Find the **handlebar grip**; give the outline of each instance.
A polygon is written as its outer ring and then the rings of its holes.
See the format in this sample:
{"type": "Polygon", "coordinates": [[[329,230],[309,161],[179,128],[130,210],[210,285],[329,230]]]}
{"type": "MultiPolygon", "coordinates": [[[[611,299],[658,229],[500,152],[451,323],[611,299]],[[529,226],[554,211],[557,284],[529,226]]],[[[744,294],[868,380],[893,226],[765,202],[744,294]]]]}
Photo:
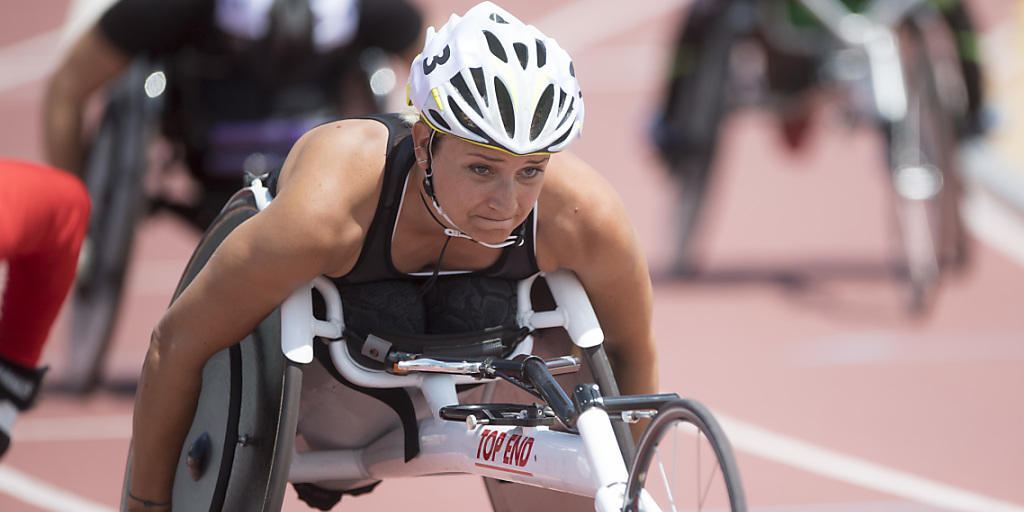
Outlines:
{"type": "Polygon", "coordinates": [[[570,398],[555,380],[544,361],[538,357],[532,356],[523,361],[523,376],[535,386],[540,394],[548,403],[560,421],[567,426],[571,427],[575,424],[577,417],[577,412],[570,398]]]}

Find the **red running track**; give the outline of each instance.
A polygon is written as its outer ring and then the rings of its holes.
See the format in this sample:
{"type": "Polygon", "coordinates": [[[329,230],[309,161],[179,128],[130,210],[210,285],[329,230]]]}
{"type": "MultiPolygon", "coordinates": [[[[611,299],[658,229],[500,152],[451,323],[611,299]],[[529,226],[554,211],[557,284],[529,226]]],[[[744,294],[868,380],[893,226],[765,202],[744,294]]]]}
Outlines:
{"type": "MultiPolygon", "coordinates": [[[[815,119],[810,144],[796,155],[786,152],[770,119],[754,113],[735,118],[728,130],[703,243],[707,272],[694,282],[665,279],[673,234],[672,185],[646,145],[645,130],[658,94],[666,50],[681,11],[680,2],[651,0],[628,7],[613,1],[585,0],[586,17],[559,18],[562,6],[540,1],[505,1],[504,6],[559,39],[574,56],[587,97],[587,130],[574,150],[596,165],[621,193],[649,255],[655,278],[655,327],[660,346],[662,388],[700,399],[721,416],[736,447],[752,511],[843,511],[1024,510],[1024,442],[1024,409],[1018,393],[1024,386],[1024,321],[1019,300],[1024,281],[1022,261],[992,247],[986,238],[976,238],[971,268],[945,283],[932,313],[918,320],[903,314],[901,288],[889,277],[891,215],[877,141],[871,133],[844,131],[826,108],[815,119]]],[[[83,400],[48,390],[37,408],[19,420],[12,448],[0,467],[0,511],[114,510],[117,503],[130,430],[131,394],[151,328],[159,316],[197,237],[170,218],[158,217],[144,223],[129,271],[128,298],[116,335],[107,388],[83,400]]],[[[67,0],[18,3],[5,1],[0,27],[0,155],[41,159],[39,120],[44,68],[55,59],[53,31],[62,26],[67,0]]],[[[455,476],[385,482],[372,495],[344,499],[344,510],[487,509],[483,487],[475,477],[455,476]]],[[[55,328],[45,357],[59,379],[67,334],[63,321],[55,328]]],[[[474,2],[446,0],[429,5],[429,21],[442,24],[449,10],[463,11],[474,2]]],[[[977,3],[999,16],[1009,2],[977,3]]],[[[290,494],[284,510],[308,510],[290,494]]],[[[991,225],[973,216],[969,223],[980,231],[991,225]]],[[[1020,244],[1024,239],[1010,232],[1003,240],[1020,244]]]]}

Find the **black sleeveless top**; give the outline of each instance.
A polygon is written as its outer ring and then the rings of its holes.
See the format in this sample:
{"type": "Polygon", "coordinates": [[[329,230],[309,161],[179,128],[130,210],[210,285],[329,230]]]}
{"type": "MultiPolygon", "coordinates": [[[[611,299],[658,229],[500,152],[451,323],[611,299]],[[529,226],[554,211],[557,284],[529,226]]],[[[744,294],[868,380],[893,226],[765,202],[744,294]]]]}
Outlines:
{"type": "MultiPolygon", "coordinates": [[[[500,325],[508,326],[515,323],[516,299],[515,290],[517,282],[540,271],[535,256],[535,208],[515,231],[523,236],[524,244],[505,247],[496,262],[487,268],[474,271],[441,271],[429,294],[422,293],[422,284],[433,272],[406,274],[396,269],[391,258],[392,238],[407,178],[415,161],[410,127],[394,114],[360,117],[385,124],[389,131],[382,189],[375,213],[356,264],[348,273],[341,277],[331,278],[341,293],[346,325],[364,331],[384,329],[394,332],[423,334],[469,332],[500,325]]],[[[268,189],[276,195],[277,176],[275,172],[268,181],[268,189]]],[[[406,200],[420,200],[414,196],[406,200]]]]}
{"type": "MultiPolygon", "coordinates": [[[[397,279],[415,279],[429,277],[430,273],[405,274],[395,268],[391,257],[392,237],[402,201],[406,180],[415,160],[411,130],[396,114],[364,117],[381,122],[389,129],[388,149],[385,163],[383,187],[374,217],[367,233],[361,253],[354,267],[344,276],[333,279],[340,285],[354,284],[397,279]]],[[[528,277],[539,271],[535,256],[535,208],[514,232],[523,234],[524,244],[505,247],[497,261],[488,268],[475,271],[441,271],[439,276],[460,275],[518,280],[528,277]]],[[[407,198],[414,201],[419,198],[407,198]]]]}

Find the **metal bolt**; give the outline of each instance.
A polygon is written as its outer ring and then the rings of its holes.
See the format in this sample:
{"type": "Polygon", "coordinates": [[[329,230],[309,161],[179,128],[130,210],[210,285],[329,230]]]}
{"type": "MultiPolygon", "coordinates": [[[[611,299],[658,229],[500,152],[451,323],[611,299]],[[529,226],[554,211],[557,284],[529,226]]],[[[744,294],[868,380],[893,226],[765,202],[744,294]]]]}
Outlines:
{"type": "Polygon", "coordinates": [[[471,430],[475,429],[479,425],[485,425],[491,422],[487,419],[479,419],[474,415],[469,415],[466,419],[466,424],[468,429],[471,430]]]}

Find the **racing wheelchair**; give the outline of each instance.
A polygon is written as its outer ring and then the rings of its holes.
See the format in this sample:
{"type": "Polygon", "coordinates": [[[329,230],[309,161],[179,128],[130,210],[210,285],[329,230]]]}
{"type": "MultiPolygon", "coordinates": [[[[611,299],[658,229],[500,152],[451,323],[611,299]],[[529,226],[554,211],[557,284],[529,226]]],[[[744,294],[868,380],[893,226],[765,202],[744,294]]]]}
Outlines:
{"type": "MultiPolygon", "coordinates": [[[[191,168],[224,166],[215,180],[195,175],[205,192],[193,205],[147,193],[144,183],[152,166],[158,173],[171,162],[150,162],[147,153],[170,109],[180,117],[185,109],[169,100],[175,87],[195,89],[196,85],[174,73],[169,62],[138,56],[108,92],[107,104],[85,163],[84,177],[93,205],[89,228],[70,301],[72,339],[68,348],[63,385],[71,391],[83,393],[93,390],[102,380],[107,353],[112,340],[124,290],[125,278],[138,223],[145,215],[158,211],[168,211],[200,231],[210,225],[224,203],[243,181],[242,171],[260,174],[282,160],[293,142],[311,127],[342,116],[334,107],[309,108],[265,120],[260,119],[229,123],[223,122],[208,128],[221,144],[208,150],[210,163],[187,162],[191,168]]],[[[384,111],[394,87],[394,71],[386,52],[371,46],[362,52],[352,80],[365,85],[365,98],[353,93],[372,111],[384,111]]],[[[176,131],[205,132],[190,125],[193,129],[175,128],[176,131]]],[[[186,135],[168,137],[176,145],[186,135]]],[[[174,155],[176,159],[191,160],[185,155],[174,155]]]]}
{"type": "Polygon", "coordinates": [[[969,240],[959,213],[961,188],[957,146],[960,141],[983,133],[980,111],[980,75],[969,19],[962,3],[925,0],[732,0],[725,2],[696,2],[680,38],[667,105],[653,136],[679,188],[677,218],[676,273],[693,274],[699,264],[695,246],[723,121],[729,112],[754,105],[767,107],[783,121],[790,144],[799,144],[801,101],[810,90],[828,91],[839,98],[848,124],[873,126],[881,137],[893,204],[892,225],[897,239],[894,271],[906,285],[907,309],[914,314],[926,312],[945,271],[963,268],[969,257],[969,240]]]}
{"type": "MultiPolygon", "coordinates": [[[[739,470],[726,435],[708,409],[696,401],[669,394],[618,396],[602,344],[604,337],[583,287],[570,272],[534,275],[518,283],[515,292],[517,326],[509,330],[439,336],[357,335],[346,328],[341,294],[335,284],[322,276],[299,288],[240,343],[215,355],[206,365],[196,413],[179,458],[173,490],[173,506],[184,510],[275,511],[281,508],[287,482],[358,493],[367,491],[383,479],[454,473],[474,474],[593,498],[596,511],[657,511],[691,507],[697,510],[746,511],[739,470]],[[599,384],[580,385],[568,394],[553,377],[580,369],[581,359],[570,355],[547,360],[532,355],[537,330],[562,327],[580,350],[599,384]],[[475,387],[499,380],[509,382],[534,396],[534,403],[469,402],[475,387]],[[555,308],[535,312],[533,296],[543,280],[555,308]],[[651,418],[633,456],[628,423],[651,418]]],[[[258,178],[232,198],[200,242],[178,286],[175,297],[183,291],[230,232],[273,200],[258,178]]]]}

